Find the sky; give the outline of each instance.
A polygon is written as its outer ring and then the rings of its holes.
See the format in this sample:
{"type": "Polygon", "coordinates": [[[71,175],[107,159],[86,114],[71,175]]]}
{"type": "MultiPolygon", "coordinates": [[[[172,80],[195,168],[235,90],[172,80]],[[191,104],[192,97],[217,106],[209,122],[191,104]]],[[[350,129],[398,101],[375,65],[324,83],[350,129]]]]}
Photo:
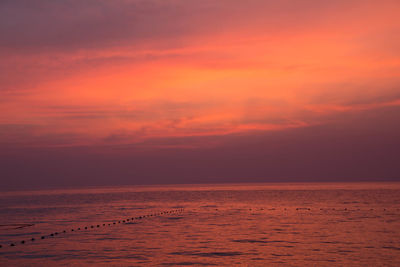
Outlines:
{"type": "Polygon", "coordinates": [[[85,0],[79,1],[59,0],[1,0],[0,6],[0,188],[24,188],[60,186],[189,183],[255,182],[400,181],[400,137],[400,2],[396,0],[346,0],[330,1],[308,0],[201,0],[85,0]]]}

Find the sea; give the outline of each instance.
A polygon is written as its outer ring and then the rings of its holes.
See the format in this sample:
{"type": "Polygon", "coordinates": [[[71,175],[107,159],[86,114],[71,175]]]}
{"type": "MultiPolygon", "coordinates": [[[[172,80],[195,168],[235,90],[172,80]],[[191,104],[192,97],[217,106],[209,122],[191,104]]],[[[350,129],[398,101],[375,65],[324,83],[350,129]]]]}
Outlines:
{"type": "Polygon", "coordinates": [[[0,266],[400,266],[400,183],[278,183],[274,184],[214,184],[190,185],[96,187],[0,192],[0,266]]]}

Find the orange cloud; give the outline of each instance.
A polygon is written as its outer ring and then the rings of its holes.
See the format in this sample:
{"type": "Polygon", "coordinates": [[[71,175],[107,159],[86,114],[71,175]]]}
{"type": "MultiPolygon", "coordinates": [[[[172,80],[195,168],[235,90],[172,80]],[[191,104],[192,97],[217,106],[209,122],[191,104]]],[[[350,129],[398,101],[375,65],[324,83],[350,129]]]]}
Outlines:
{"type": "MultiPolygon", "coordinates": [[[[117,31],[114,41],[100,34],[93,39],[94,47],[90,47],[90,41],[82,35],[71,36],[71,45],[57,42],[50,33],[43,33],[40,40],[31,38],[22,50],[14,50],[9,43],[4,56],[9,76],[4,77],[4,89],[0,93],[0,125],[33,125],[28,134],[35,137],[60,136],[60,145],[87,145],[114,142],[136,143],[151,138],[218,135],[285,129],[323,123],[323,114],[375,108],[384,105],[399,105],[400,87],[400,44],[395,37],[400,29],[398,14],[400,6],[396,1],[385,1],[386,5],[372,1],[347,1],[327,8],[320,4],[311,8],[297,3],[298,10],[286,4],[265,4],[261,1],[251,1],[242,14],[231,6],[234,20],[220,7],[208,2],[203,7],[211,10],[208,15],[197,14],[192,19],[182,7],[179,21],[169,17],[167,25],[161,25],[154,37],[145,24],[139,23],[144,29],[134,29],[130,36],[129,29],[120,29],[123,22],[108,26],[117,31]],[[179,32],[180,23],[185,21],[191,24],[179,32]],[[221,30],[217,31],[215,22],[221,22],[221,30]],[[51,48],[46,52],[46,37],[51,48]],[[369,102],[360,105],[356,101],[369,102]],[[123,135],[128,138],[112,138],[123,135]]],[[[22,136],[3,133],[1,142],[19,141],[23,143],[22,136]]],[[[170,8],[156,1],[150,13],[170,8]]],[[[70,22],[66,19],[60,27],[67,27],[70,22]]],[[[91,19],[98,20],[97,14],[91,19]]]]}

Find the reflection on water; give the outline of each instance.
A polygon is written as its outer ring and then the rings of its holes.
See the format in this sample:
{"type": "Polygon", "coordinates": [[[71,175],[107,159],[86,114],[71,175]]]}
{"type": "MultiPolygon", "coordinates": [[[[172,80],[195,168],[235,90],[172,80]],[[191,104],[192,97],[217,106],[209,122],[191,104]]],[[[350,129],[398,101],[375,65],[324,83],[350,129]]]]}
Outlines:
{"type": "Polygon", "coordinates": [[[132,265],[189,266],[232,265],[245,264],[256,266],[287,264],[292,266],[319,265],[400,266],[400,184],[363,184],[269,184],[135,187],[113,188],[100,188],[0,193],[0,265],[9,266],[100,265],[111,266],[132,265]],[[159,214],[163,211],[182,209],[182,212],[159,214]]]}

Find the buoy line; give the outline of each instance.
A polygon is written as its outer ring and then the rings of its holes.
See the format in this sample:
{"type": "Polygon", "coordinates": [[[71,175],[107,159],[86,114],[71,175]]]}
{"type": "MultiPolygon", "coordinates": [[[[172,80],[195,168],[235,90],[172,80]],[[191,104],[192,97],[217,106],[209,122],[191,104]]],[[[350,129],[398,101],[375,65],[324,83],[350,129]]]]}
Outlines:
{"type": "MultiPolygon", "coordinates": [[[[184,208],[179,208],[181,209],[177,209],[159,212],[129,218],[120,220],[116,220],[112,222],[108,223],[97,224],[81,227],[76,228],[72,228],[69,230],[63,230],[59,232],[54,232],[47,235],[43,235],[37,238],[33,237],[32,238],[27,240],[23,240],[19,242],[10,243],[9,245],[10,247],[14,247],[19,244],[21,245],[25,244],[29,241],[34,242],[37,240],[43,240],[50,237],[54,237],[60,234],[64,234],[68,232],[74,232],[82,230],[88,230],[102,227],[118,225],[119,224],[133,221],[137,220],[141,220],[147,218],[177,213],[185,211],[184,210],[184,208]]],[[[0,249],[6,246],[0,245],[0,249]]]]}
{"type": "MultiPolygon", "coordinates": [[[[141,220],[146,218],[175,213],[182,212],[184,211],[184,207],[179,209],[176,209],[143,215],[120,220],[116,220],[112,222],[81,227],[75,228],[68,230],[64,230],[60,232],[56,232],[41,236],[40,239],[45,239],[49,237],[52,237],[69,232],[74,232],[82,230],[88,230],[102,227],[111,226],[117,225],[122,223],[122,224],[136,220],[141,220]]],[[[358,208],[352,209],[345,208],[347,207],[341,208],[330,207],[324,208],[315,208],[311,209],[310,207],[297,207],[293,209],[298,212],[305,211],[310,211],[314,210],[325,211],[334,211],[341,212],[339,211],[350,212],[375,211],[377,211],[380,209],[369,208],[371,209],[362,209],[358,208]]],[[[269,209],[261,208],[249,208],[248,211],[258,211],[256,210],[265,211],[263,210],[270,211],[280,211],[276,208],[267,208],[269,209]]],[[[37,240],[37,239],[33,237],[27,240],[23,240],[18,243],[10,243],[9,246],[13,247],[19,244],[25,244],[28,240],[33,242],[37,240]]],[[[390,210],[383,208],[382,211],[389,212],[390,210]]],[[[284,211],[288,211],[290,209],[285,206],[284,211]]],[[[400,208],[394,209],[392,210],[400,211],[400,208]]],[[[32,224],[20,224],[23,225],[34,225],[32,224]]],[[[3,248],[4,246],[0,244],[0,248],[3,248]]],[[[214,210],[219,211],[219,209],[217,208],[214,210]]]]}

